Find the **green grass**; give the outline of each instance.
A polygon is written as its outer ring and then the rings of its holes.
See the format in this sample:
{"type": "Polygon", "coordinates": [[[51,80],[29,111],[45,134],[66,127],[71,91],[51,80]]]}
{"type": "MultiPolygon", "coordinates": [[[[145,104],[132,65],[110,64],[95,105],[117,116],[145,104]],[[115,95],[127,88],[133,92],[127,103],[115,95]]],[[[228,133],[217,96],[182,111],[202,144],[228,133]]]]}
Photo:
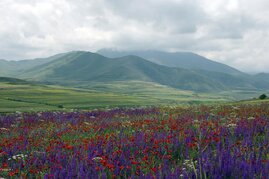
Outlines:
{"type": "Polygon", "coordinates": [[[231,90],[229,91],[224,91],[216,94],[220,96],[221,96],[226,99],[229,99],[238,101],[243,100],[247,100],[257,98],[262,94],[269,94],[269,90],[231,90]]]}
{"type": "Polygon", "coordinates": [[[99,91],[108,92],[112,92],[118,94],[124,94],[130,96],[138,97],[142,98],[155,99],[159,101],[163,101],[165,103],[176,104],[184,102],[214,102],[227,101],[227,98],[224,98],[219,95],[212,94],[206,93],[196,93],[192,91],[182,90],[177,89],[163,85],[158,84],[150,82],[136,81],[118,81],[120,82],[100,83],[91,83],[87,85],[83,85],[78,87],[92,89],[99,91]]]}
{"type": "Polygon", "coordinates": [[[117,107],[143,106],[154,105],[180,105],[216,102],[222,102],[226,100],[221,97],[207,94],[198,94],[188,91],[182,91],[164,86],[151,83],[133,81],[127,83],[119,82],[111,84],[92,84],[87,86],[88,89],[83,88],[77,88],[54,86],[31,84],[0,83],[0,112],[11,112],[20,111],[24,112],[35,111],[60,110],[64,110],[83,109],[87,110],[96,108],[117,107]]]}
{"type": "Polygon", "coordinates": [[[0,83],[0,112],[25,111],[55,110],[72,109],[89,109],[97,107],[116,106],[121,106],[138,105],[142,103],[140,99],[123,95],[118,95],[111,93],[98,92],[94,91],[86,90],[79,90],[75,89],[52,86],[21,84],[16,85],[12,84],[4,83],[0,83]]]}
{"type": "MultiPolygon", "coordinates": [[[[132,81],[127,82],[95,83],[82,84],[73,84],[77,88],[48,85],[43,85],[27,83],[18,83],[0,82],[0,113],[6,113],[19,111],[24,112],[47,111],[56,110],[54,111],[65,110],[89,110],[99,108],[149,106],[187,106],[195,104],[205,104],[228,103],[242,99],[250,99],[254,97],[258,97],[263,91],[228,91],[217,94],[209,93],[197,93],[189,91],[180,90],[166,86],[150,82],[132,81]]],[[[260,100],[248,100],[238,102],[245,104],[263,102],[260,100]]]]}
{"type": "Polygon", "coordinates": [[[235,104],[245,104],[252,105],[264,103],[269,103],[269,99],[259,100],[261,99],[253,99],[251,100],[243,100],[235,102],[235,104]]]}
{"type": "Polygon", "coordinates": [[[55,107],[51,106],[44,105],[40,104],[36,104],[34,105],[33,103],[21,102],[12,101],[4,99],[0,99],[0,112],[7,112],[24,111],[41,111],[45,109],[48,110],[55,110],[55,107]]]}

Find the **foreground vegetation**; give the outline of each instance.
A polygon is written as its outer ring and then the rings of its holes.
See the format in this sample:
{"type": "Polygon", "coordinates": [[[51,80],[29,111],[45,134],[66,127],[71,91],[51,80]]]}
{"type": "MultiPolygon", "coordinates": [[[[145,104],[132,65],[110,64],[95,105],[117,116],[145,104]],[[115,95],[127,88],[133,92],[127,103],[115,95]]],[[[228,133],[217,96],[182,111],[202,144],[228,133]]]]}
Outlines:
{"type": "Polygon", "coordinates": [[[170,178],[225,178],[267,178],[269,174],[269,142],[268,138],[269,132],[269,104],[253,104],[252,105],[204,106],[196,107],[178,108],[115,109],[106,111],[78,112],[47,112],[6,115],[0,117],[0,177],[25,178],[43,177],[48,178],[113,178],[117,177],[170,178]]]}

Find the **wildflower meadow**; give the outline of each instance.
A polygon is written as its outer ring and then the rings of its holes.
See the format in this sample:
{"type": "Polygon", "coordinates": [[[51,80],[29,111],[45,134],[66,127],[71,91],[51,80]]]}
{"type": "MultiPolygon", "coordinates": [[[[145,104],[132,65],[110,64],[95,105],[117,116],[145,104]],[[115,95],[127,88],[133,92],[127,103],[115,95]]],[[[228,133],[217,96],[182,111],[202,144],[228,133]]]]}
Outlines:
{"type": "Polygon", "coordinates": [[[6,114],[0,116],[0,178],[43,178],[47,179],[64,178],[189,178],[269,178],[269,104],[260,104],[258,105],[241,105],[205,106],[154,108],[141,108],[101,110],[95,110],[88,112],[51,112],[6,114]]]}

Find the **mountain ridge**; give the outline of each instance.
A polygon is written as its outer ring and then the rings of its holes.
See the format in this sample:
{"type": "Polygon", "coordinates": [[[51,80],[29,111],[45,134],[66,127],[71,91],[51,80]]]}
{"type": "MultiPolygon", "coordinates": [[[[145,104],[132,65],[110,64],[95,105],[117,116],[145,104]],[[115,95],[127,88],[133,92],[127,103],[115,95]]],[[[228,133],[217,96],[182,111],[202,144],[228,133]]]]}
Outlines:
{"type": "Polygon", "coordinates": [[[161,84],[184,90],[205,91],[217,91],[233,89],[255,89],[255,86],[247,80],[243,80],[239,83],[237,82],[243,79],[236,75],[217,72],[198,70],[194,70],[175,67],[170,67],[154,63],[150,61],[134,55],[130,55],[117,58],[109,58],[96,53],[81,51],[74,51],[76,52],[71,52],[57,59],[33,68],[26,73],[20,74],[23,78],[32,80],[45,81],[66,84],[72,83],[74,81],[80,81],[81,83],[100,82],[122,81],[135,80],[155,82],[161,84]],[[234,80],[230,84],[229,82],[230,78],[234,80]]]}
{"type": "Polygon", "coordinates": [[[120,51],[105,49],[101,49],[96,52],[100,54],[108,57],[113,58],[129,55],[135,55],[143,58],[158,64],[163,65],[170,67],[177,67],[189,69],[193,69],[198,70],[196,69],[211,71],[230,73],[237,74],[243,73],[238,70],[225,64],[211,60],[200,55],[190,52],[166,52],[154,50],[140,51],[120,51]]]}
{"type": "Polygon", "coordinates": [[[221,85],[205,81],[211,81],[200,74],[188,70],[168,67],[156,64],[136,56],[123,56],[125,57],[111,59],[98,54],[87,52],[77,52],[68,57],[50,62],[38,68],[33,69],[34,71],[21,75],[25,78],[32,80],[62,81],[89,81],[93,82],[100,81],[104,82],[109,81],[125,81],[132,80],[151,81],[166,85],[183,89],[189,89],[191,85],[189,82],[198,83],[195,88],[198,90],[208,90],[212,87],[216,91],[221,85]],[[211,85],[206,86],[208,82],[211,85]],[[30,77],[35,77],[35,79],[30,77]],[[68,72],[72,71],[72,73],[68,72]]]}
{"type": "Polygon", "coordinates": [[[73,85],[86,84],[94,82],[103,82],[103,83],[119,81],[146,81],[164,85],[179,89],[204,92],[235,90],[244,90],[269,89],[269,80],[266,74],[254,75],[250,75],[228,67],[228,72],[204,70],[205,69],[190,69],[164,65],[159,64],[135,55],[129,55],[115,58],[111,58],[95,53],[84,51],[72,51],[65,53],[59,54],[46,58],[41,58],[34,62],[35,60],[29,61],[15,62],[11,64],[27,64],[25,65],[21,65],[21,69],[15,72],[11,70],[4,75],[0,65],[0,75],[20,78],[26,80],[65,85],[73,85]]]}

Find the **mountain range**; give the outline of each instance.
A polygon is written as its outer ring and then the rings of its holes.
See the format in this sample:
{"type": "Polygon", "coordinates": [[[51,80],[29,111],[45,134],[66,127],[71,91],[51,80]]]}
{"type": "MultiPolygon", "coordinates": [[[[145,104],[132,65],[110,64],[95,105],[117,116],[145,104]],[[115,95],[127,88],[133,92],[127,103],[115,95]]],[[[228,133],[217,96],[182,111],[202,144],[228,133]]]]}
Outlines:
{"type": "Polygon", "coordinates": [[[238,70],[227,65],[213,61],[202,56],[189,52],[173,52],[175,53],[167,52],[150,50],[146,51],[120,51],[108,49],[102,49],[96,52],[107,57],[114,58],[116,58],[129,55],[134,55],[148,60],[154,63],[170,67],[174,67],[190,69],[196,69],[210,71],[220,72],[225,73],[239,74],[242,73],[238,70]]]}
{"type": "Polygon", "coordinates": [[[94,53],[83,51],[76,51],[54,55],[52,57],[30,60],[12,61],[0,60],[0,76],[11,77],[31,81],[35,81],[45,83],[76,86],[83,84],[95,83],[97,82],[104,83],[122,81],[141,81],[152,82],[164,85],[178,89],[188,90],[200,92],[212,92],[234,90],[265,90],[269,88],[269,74],[263,73],[252,75],[242,72],[236,69],[221,63],[215,62],[199,55],[187,52],[179,52],[173,53],[157,51],[116,51],[104,49],[94,53]]]}

